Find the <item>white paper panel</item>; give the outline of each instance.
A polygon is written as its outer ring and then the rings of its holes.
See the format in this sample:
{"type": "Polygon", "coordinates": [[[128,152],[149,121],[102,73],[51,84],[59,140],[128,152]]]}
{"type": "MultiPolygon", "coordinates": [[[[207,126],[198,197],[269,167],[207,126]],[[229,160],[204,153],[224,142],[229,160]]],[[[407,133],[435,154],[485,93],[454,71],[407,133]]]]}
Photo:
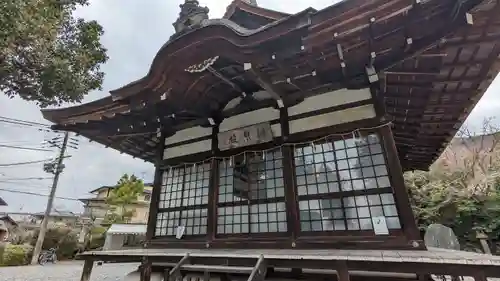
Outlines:
{"type": "Polygon", "coordinates": [[[271,125],[271,129],[274,137],[280,137],[282,134],[281,124],[278,123],[278,124],[271,125]]]}
{"type": "Polygon", "coordinates": [[[344,89],[335,91],[329,92],[319,95],[306,98],[303,102],[288,109],[288,115],[292,116],[316,110],[355,102],[365,100],[371,99],[371,94],[369,89],[350,90],[344,89]]]}
{"type": "Polygon", "coordinates": [[[212,149],[211,144],[212,146],[212,142],[210,138],[209,140],[206,140],[193,143],[189,144],[182,145],[165,149],[164,152],[163,159],[169,159],[177,157],[182,156],[198,153],[202,152],[209,151],[212,149]]]}
{"type": "Polygon", "coordinates": [[[176,134],[172,136],[165,139],[165,145],[167,145],[177,143],[184,141],[202,137],[207,136],[212,134],[212,128],[205,128],[198,126],[196,127],[190,128],[176,132],[176,134]]]}
{"type": "Polygon", "coordinates": [[[366,106],[361,106],[333,112],[315,116],[294,120],[289,122],[290,130],[290,134],[311,130],[319,128],[331,126],[366,119],[377,117],[376,116],[375,110],[373,105],[364,105],[366,106]]]}
{"type": "Polygon", "coordinates": [[[279,110],[272,108],[265,108],[261,109],[234,116],[229,118],[224,119],[220,126],[219,131],[223,132],[260,123],[267,122],[279,119],[279,110]]]}

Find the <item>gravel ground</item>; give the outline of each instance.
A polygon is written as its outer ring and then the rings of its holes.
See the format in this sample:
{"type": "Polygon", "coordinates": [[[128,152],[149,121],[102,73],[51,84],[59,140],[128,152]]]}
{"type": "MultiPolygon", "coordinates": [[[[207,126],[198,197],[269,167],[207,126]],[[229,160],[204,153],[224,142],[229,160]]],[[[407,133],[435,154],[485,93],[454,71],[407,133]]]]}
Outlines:
{"type": "MultiPolygon", "coordinates": [[[[61,262],[54,265],[50,264],[43,266],[35,265],[37,266],[9,267],[0,267],[0,281],[79,281],[80,279],[83,266],[83,262],[61,262]]],[[[101,266],[94,265],[94,268],[92,272],[91,281],[122,281],[128,273],[137,269],[138,264],[105,264],[101,266]]]]}

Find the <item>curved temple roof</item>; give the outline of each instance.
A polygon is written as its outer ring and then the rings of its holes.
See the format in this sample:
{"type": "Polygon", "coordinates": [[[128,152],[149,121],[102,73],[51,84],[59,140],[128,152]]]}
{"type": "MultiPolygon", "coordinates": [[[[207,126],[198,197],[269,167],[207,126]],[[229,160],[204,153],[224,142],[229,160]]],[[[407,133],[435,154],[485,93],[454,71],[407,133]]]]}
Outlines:
{"type": "Polygon", "coordinates": [[[53,128],[73,131],[103,144],[148,161],[153,161],[157,144],[156,132],[159,126],[174,131],[196,125],[209,126],[208,118],[222,117],[261,107],[268,102],[249,99],[243,107],[227,112],[221,112],[227,103],[245,92],[250,95],[264,89],[278,95],[288,104],[296,103],[307,96],[341,88],[370,87],[365,66],[372,65],[378,73],[379,81],[371,85],[376,87],[378,100],[394,123],[393,130],[400,158],[405,169],[425,169],[437,158],[488,87],[500,68],[500,6],[496,0],[347,0],[319,11],[310,8],[293,16],[267,10],[239,0],[235,0],[228,8],[225,18],[183,21],[182,32],[173,36],[158,52],[147,75],[143,78],[111,92],[111,96],[87,104],[63,109],[43,110],[44,117],[57,124],[53,128]],[[255,29],[241,26],[248,17],[235,14],[237,10],[273,21],[255,29]],[[251,72],[244,68],[244,63],[252,63],[251,72]]]}
{"type": "Polygon", "coordinates": [[[242,0],[234,0],[227,8],[223,18],[228,19],[242,26],[246,24],[245,20],[250,20],[261,23],[266,22],[268,23],[282,19],[286,17],[290,16],[290,14],[280,12],[263,8],[256,5],[256,1],[242,0]]]}

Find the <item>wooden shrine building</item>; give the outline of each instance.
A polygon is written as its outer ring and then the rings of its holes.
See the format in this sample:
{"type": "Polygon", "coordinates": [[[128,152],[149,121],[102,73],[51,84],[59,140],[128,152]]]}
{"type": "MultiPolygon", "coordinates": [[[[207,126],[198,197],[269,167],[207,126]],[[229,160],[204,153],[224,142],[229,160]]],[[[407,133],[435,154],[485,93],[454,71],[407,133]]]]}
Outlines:
{"type": "MultiPolygon", "coordinates": [[[[309,9],[291,15],[259,7],[255,1],[233,0],[222,19],[209,19],[207,9],[194,0],[186,0],[174,25],[176,31],[156,55],[146,77],[112,91],[106,98],[78,106],[43,111],[44,118],[55,123],[53,129],[74,132],[106,146],[155,164],[156,170],[145,249],[85,253],[79,257],[87,260],[82,281],[87,279],[94,260],[143,262],[141,279],[149,280],[152,271],[161,270],[171,280],[191,272],[223,278],[245,273],[253,280],[282,276],[306,278],[311,270],[332,270],[341,281],[363,277],[355,272],[393,272],[407,274],[406,279],[423,279],[432,274],[473,276],[478,280],[500,275],[500,259],[491,256],[426,248],[415,222],[403,180],[403,171],[428,168],[448,144],[499,71],[500,37],[500,0],[346,0],[321,10],[309,9]]],[[[374,279],[400,278],[385,274],[374,279]]]]}

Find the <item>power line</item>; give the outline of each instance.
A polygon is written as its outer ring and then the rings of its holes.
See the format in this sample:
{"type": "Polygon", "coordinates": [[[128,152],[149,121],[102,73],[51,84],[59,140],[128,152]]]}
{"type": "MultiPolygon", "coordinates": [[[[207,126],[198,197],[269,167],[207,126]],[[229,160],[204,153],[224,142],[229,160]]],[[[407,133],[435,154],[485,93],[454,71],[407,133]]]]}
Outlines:
{"type": "Polygon", "coordinates": [[[28,150],[39,151],[52,152],[53,150],[37,148],[32,148],[16,146],[4,145],[0,145],[0,148],[10,148],[15,149],[28,150]]]}
{"type": "Polygon", "coordinates": [[[47,189],[49,188],[49,186],[45,186],[32,183],[28,184],[24,182],[15,182],[0,180],[0,183],[4,183],[10,185],[21,186],[30,188],[34,188],[38,189],[42,188],[47,189]]]}
{"type": "Polygon", "coordinates": [[[38,131],[51,132],[50,125],[40,123],[31,121],[28,121],[1,116],[0,117],[0,123],[6,124],[21,128],[28,128],[37,129],[38,131]]]}
{"type": "Polygon", "coordinates": [[[3,124],[11,125],[15,127],[22,128],[31,128],[40,131],[50,132],[49,128],[47,127],[43,127],[35,125],[18,122],[14,122],[0,119],[0,123],[5,123],[3,124]]]}
{"type": "Polygon", "coordinates": [[[26,180],[37,180],[54,179],[51,177],[30,177],[26,178],[11,178],[3,179],[2,177],[2,181],[9,181],[26,180]]]}
{"type": "MultiPolygon", "coordinates": [[[[0,191],[3,191],[13,193],[31,195],[45,197],[49,197],[49,195],[45,194],[38,193],[32,192],[22,191],[6,189],[0,188],[0,191]]],[[[75,201],[81,201],[75,198],[63,197],[55,196],[55,198],[59,199],[75,201]]]]}
{"type": "Polygon", "coordinates": [[[13,140],[9,141],[6,141],[0,142],[0,145],[39,145],[44,143],[46,141],[40,142],[33,142],[33,140],[13,140]]]}
{"type": "MultiPolygon", "coordinates": [[[[0,164],[0,167],[8,167],[13,166],[26,165],[40,163],[51,161],[55,160],[53,158],[49,158],[49,159],[40,160],[24,162],[11,163],[5,164],[0,164]]],[[[72,157],[69,155],[67,156],[63,157],[65,158],[67,158],[72,157]]]]}
{"type": "Polygon", "coordinates": [[[50,125],[36,122],[31,121],[27,121],[13,118],[2,116],[0,116],[0,119],[3,119],[7,121],[14,122],[23,123],[33,125],[45,127],[50,127],[50,125]]]}
{"type": "Polygon", "coordinates": [[[0,122],[8,124],[17,125],[32,127],[40,128],[39,127],[41,126],[25,123],[13,121],[1,119],[0,118],[0,122]]]}

